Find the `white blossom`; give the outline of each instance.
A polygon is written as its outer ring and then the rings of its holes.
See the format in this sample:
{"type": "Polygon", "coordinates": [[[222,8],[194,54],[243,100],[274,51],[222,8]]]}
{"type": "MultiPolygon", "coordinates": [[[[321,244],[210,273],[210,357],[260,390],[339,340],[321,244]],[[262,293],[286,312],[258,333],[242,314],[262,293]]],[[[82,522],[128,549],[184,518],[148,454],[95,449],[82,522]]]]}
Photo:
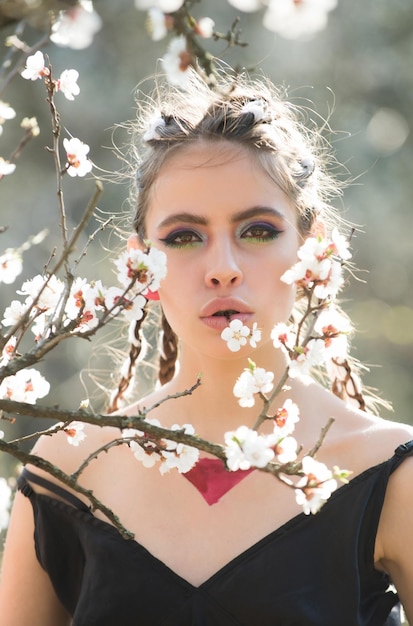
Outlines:
{"type": "Polygon", "coordinates": [[[271,339],[273,340],[273,344],[275,348],[284,348],[287,352],[293,349],[295,344],[296,337],[295,336],[294,330],[292,325],[288,325],[284,323],[279,323],[274,326],[271,332],[271,339]]]}
{"type": "Polygon", "coordinates": [[[288,436],[278,442],[275,446],[274,450],[277,457],[279,463],[284,464],[292,462],[297,459],[297,454],[298,444],[295,438],[288,436]]]}
{"type": "Polygon", "coordinates": [[[270,438],[258,434],[258,432],[245,426],[240,426],[237,430],[225,433],[225,451],[228,467],[231,471],[246,470],[252,467],[264,467],[274,458],[274,451],[271,447],[272,443],[270,438]]]}
{"type": "Polygon", "coordinates": [[[242,346],[246,345],[247,339],[250,335],[250,329],[242,323],[242,321],[238,319],[233,319],[229,324],[221,333],[221,338],[226,342],[228,347],[230,351],[235,352],[239,351],[242,346]]]}
{"type": "Polygon", "coordinates": [[[335,229],[331,239],[319,237],[308,238],[298,251],[297,255],[300,260],[291,268],[286,271],[281,278],[284,283],[291,284],[296,283],[299,287],[314,288],[314,295],[320,299],[325,299],[330,296],[334,297],[341,288],[344,282],[341,263],[339,259],[346,260],[351,257],[347,241],[335,229]]]}
{"type": "Polygon", "coordinates": [[[320,299],[325,299],[330,296],[335,297],[344,284],[343,270],[342,269],[341,263],[333,259],[326,259],[324,263],[330,262],[329,272],[326,279],[315,286],[314,295],[320,299]]]}
{"type": "Polygon", "coordinates": [[[274,419],[274,434],[278,441],[282,438],[291,435],[295,428],[295,424],[299,421],[299,407],[291,399],[287,399],[281,408],[277,410],[274,419]]]}
{"type": "Polygon", "coordinates": [[[21,295],[27,295],[26,303],[29,305],[37,300],[36,306],[40,309],[48,310],[56,308],[61,298],[64,291],[64,283],[54,275],[48,277],[37,275],[33,278],[24,282],[21,288],[17,293],[21,295]]]}
{"type": "Polygon", "coordinates": [[[59,13],[59,17],[52,26],[52,32],[50,38],[57,45],[78,50],[83,49],[91,45],[95,34],[101,29],[102,21],[98,14],[94,9],[91,0],[80,0],[77,5],[59,13]]]}
{"type": "Polygon", "coordinates": [[[250,407],[254,406],[255,402],[254,394],[256,389],[254,378],[251,372],[247,368],[239,377],[236,382],[234,386],[233,391],[235,397],[239,398],[238,401],[241,407],[250,407]]]}
{"type": "Polygon", "coordinates": [[[28,307],[22,303],[18,300],[13,300],[9,306],[5,310],[3,318],[1,322],[3,326],[13,326],[19,323],[23,318],[27,311],[28,307]]]}
{"type": "Polygon", "coordinates": [[[251,346],[251,347],[255,348],[256,347],[258,342],[261,341],[262,333],[260,329],[258,329],[257,324],[255,321],[252,328],[250,332],[249,342],[251,346]]]}
{"type": "Polygon", "coordinates": [[[182,7],[184,0],[135,0],[135,7],[139,10],[147,10],[153,7],[157,7],[165,13],[172,13],[176,11],[182,7]]]}
{"type": "MultiPolygon", "coordinates": [[[[197,448],[173,441],[166,440],[167,449],[161,451],[162,463],[159,469],[162,475],[175,467],[179,473],[186,473],[195,465],[199,457],[199,451],[197,448]]],[[[188,424],[184,424],[181,426],[177,424],[171,425],[171,431],[182,430],[184,433],[194,435],[195,431],[192,425],[188,424]]]]}
{"type": "Polygon", "coordinates": [[[253,12],[259,10],[263,5],[262,0],[228,0],[229,4],[239,10],[246,12],[253,12]]]}
{"type": "MultiPolygon", "coordinates": [[[[193,467],[199,458],[199,450],[191,446],[170,440],[161,439],[158,443],[145,438],[144,432],[134,429],[124,429],[122,435],[125,440],[133,439],[128,443],[136,459],[143,463],[144,467],[152,467],[160,461],[159,470],[163,475],[172,469],[176,469],[181,473],[185,473],[193,467]]],[[[172,431],[181,430],[186,434],[194,434],[194,429],[192,425],[188,424],[181,425],[175,424],[171,428],[172,431]]],[[[146,419],[149,423],[156,426],[160,426],[159,420],[153,419],[146,419]]]]}
{"type": "Polygon", "coordinates": [[[85,323],[91,327],[97,324],[98,319],[96,313],[103,310],[105,306],[105,298],[107,290],[102,284],[100,280],[90,284],[84,279],[77,277],[72,285],[69,296],[65,306],[65,314],[69,320],[75,320],[79,316],[81,312],[84,319],[79,323],[85,323]],[[96,324],[94,322],[88,323],[87,318],[91,315],[96,318],[96,324]]]}
{"type": "Polygon", "coordinates": [[[159,288],[162,280],[166,277],[167,273],[167,267],[166,263],[167,259],[166,254],[162,251],[152,246],[149,251],[146,255],[147,259],[147,263],[150,275],[150,279],[148,285],[151,291],[157,291],[159,288]]]}
{"type": "Polygon", "coordinates": [[[50,385],[40,373],[34,369],[27,368],[19,371],[14,375],[5,378],[0,385],[0,398],[4,398],[19,402],[25,402],[30,404],[34,404],[38,398],[42,398],[48,394],[50,389],[50,385]]]}
{"type": "Polygon", "coordinates": [[[254,406],[255,402],[254,394],[259,393],[265,394],[269,392],[273,389],[273,383],[274,373],[266,371],[264,368],[257,367],[250,359],[249,365],[239,377],[234,385],[233,392],[235,397],[239,398],[239,404],[243,407],[250,407],[254,406]]]}
{"type": "Polygon", "coordinates": [[[8,525],[9,521],[9,513],[11,502],[12,491],[5,478],[1,477],[0,480],[0,531],[6,529],[8,525]]]}
{"type": "Polygon", "coordinates": [[[317,513],[323,504],[327,501],[331,494],[337,487],[337,482],[333,477],[332,473],[325,464],[318,462],[313,458],[309,456],[305,456],[302,460],[302,470],[304,475],[296,484],[296,500],[299,505],[302,506],[305,514],[317,513]]]}
{"type": "Polygon", "coordinates": [[[151,246],[149,252],[143,252],[142,250],[134,248],[128,251],[124,251],[114,262],[117,268],[118,272],[117,276],[118,280],[125,288],[130,286],[133,281],[137,281],[136,287],[145,295],[148,289],[155,292],[160,286],[161,282],[167,274],[166,257],[165,253],[151,246]]]}
{"type": "Polygon", "coordinates": [[[11,284],[15,281],[16,278],[22,271],[23,266],[21,253],[18,250],[9,248],[0,256],[0,283],[11,284]]]}
{"type": "Polygon", "coordinates": [[[77,277],[72,285],[69,296],[65,306],[65,313],[68,320],[77,320],[77,325],[73,332],[85,332],[96,327],[99,323],[99,319],[97,315],[97,311],[102,310],[104,304],[103,295],[100,291],[104,289],[99,280],[93,288],[85,279],[77,277]]]}
{"type": "MultiPolygon", "coordinates": [[[[157,451],[158,448],[155,443],[148,441],[143,442],[144,433],[136,429],[124,429],[122,432],[122,438],[127,439],[133,438],[128,443],[129,446],[136,459],[142,463],[145,467],[149,468],[154,466],[161,459],[160,455],[157,451]],[[142,439],[142,445],[138,442],[142,439]]],[[[160,425],[159,421],[154,419],[147,419],[148,422],[159,427],[160,425]]]]}
{"type": "Polygon", "coordinates": [[[79,75],[78,71],[74,69],[65,69],[61,74],[59,78],[56,83],[56,89],[62,92],[67,99],[73,101],[75,96],[76,96],[80,93],[80,89],[77,82],[79,75]]]}
{"type": "Polygon", "coordinates": [[[309,374],[312,367],[319,365],[325,362],[326,358],[325,345],[323,340],[319,339],[311,339],[308,343],[305,348],[297,348],[289,364],[289,377],[294,378],[300,376],[304,376],[309,374]]]}
{"type": "Polygon", "coordinates": [[[76,447],[85,440],[86,436],[84,429],[84,423],[79,421],[73,421],[65,427],[64,431],[67,436],[68,443],[71,445],[76,447]]]}
{"type": "Polygon", "coordinates": [[[0,177],[12,174],[15,170],[17,166],[13,163],[11,163],[3,158],[4,157],[0,157],[0,177]]]}
{"type": "Polygon", "coordinates": [[[198,20],[196,27],[196,31],[200,36],[204,38],[208,38],[212,37],[215,27],[215,23],[213,19],[209,17],[203,17],[198,20]]]}
{"type": "Polygon", "coordinates": [[[92,170],[92,162],[86,157],[90,150],[89,146],[77,138],[63,139],[63,144],[67,154],[67,173],[72,177],[78,176],[83,177],[92,170]]]}
{"type": "Polygon", "coordinates": [[[314,327],[314,331],[320,335],[323,339],[325,344],[326,357],[331,359],[337,357],[343,359],[347,357],[348,351],[348,336],[352,330],[352,326],[348,317],[339,311],[332,304],[330,306],[322,310],[316,320],[314,327]]]}
{"type": "Polygon", "coordinates": [[[12,119],[16,116],[16,112],[15,111],[9,104],[4,102],[0,100],[0,135],[2,134],[3,130],[3,125],[6,120],[8,120],[12,119]]]}
{"type": "Polygon", "coordinates": [[[126,429],[122,431],[122,437],[126,439],[134,437],[138,440],[131,440],[128,444],[135,458],[142,463],[144,467],[151,468],[160,460],[160,456],[156,450],[156,446],[150,442],[145,444],[145,446],[142,445],[137,441],[143,437],[143,433],[134,429],[126,429]]]}
{"type": "Polygon", "coordinates": [[[22,71],[21,76],[28,80],[36,80],[44,77],[49,75],[50,73],[49,69],[45,67],[45,62],[43,53],[41,51],[37,51],[34,55],[29,56],[26,60],[26,68],[22,71]]]}
{"type": "Polygon", "coordinates": [[[7,365],[12,358],[14,354],[16,348],[17,342],[17,338],[13,335],[7,342],[3,348],[0,358],[0,367],[7,365]]]}
{"type": "Polygon", "coordinates": [[[187,48],[186,38],[182,35],[181,35],[171,40],[167,51],[162,60],[163,67],[167,78],[171,84],[185,88],[188,82],[189,78],[188,70],[192,62],[192,58],[187,48]]]}
{"type": "Polygon", "coordinates": [[[132,298],[128,295],[124,295],[125,290],[117,287],[111,287],[107,289],[105,296],[105,305],[108,310],[111,310],[113,315],[118,315],[121,311],[127,321],[136,321],[142,318],[143,314],[143,309],[146,303],[146,299],[141,295],[132,296],[132,298]]]}
{"type": "Polygon", "coordinates": [[[269,0],[267,9],[264,15],[263,22],[264,26],[268,29],[275,32],[288,39],[307,38],[326,27],[329,12],[337,6],[337,0],[269,0]]]}
{"type": "Polygon", "coordinates": [[[352,256],[352,255],[349,249],[349,240],[342,235],[335,227],[331,234],[331,242],[334,250],[333,251],[336,256],[343,260],[349,260],[352,256]]]}
{"type": "Polygon", "coordinates": [[[3,124],[4,121],[12,119],[16,116],[16,112],[9,104],[5,102],[0,100],[0,124],[3,124]]]}
{"type": "Polygon", "coordinates": [[[167,23],[167,19],[164,12],[158,7],[153,6],[148,10],[147,28],[152,40],[155,41],[160,41],[167,35],[168,31],[167,23]]]}

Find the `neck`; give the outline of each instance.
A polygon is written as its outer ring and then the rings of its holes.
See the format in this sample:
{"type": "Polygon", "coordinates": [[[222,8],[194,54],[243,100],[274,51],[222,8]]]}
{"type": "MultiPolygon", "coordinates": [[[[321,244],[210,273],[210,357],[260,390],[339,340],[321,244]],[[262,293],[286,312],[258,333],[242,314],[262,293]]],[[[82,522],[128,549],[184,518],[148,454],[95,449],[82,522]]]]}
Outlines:
{"type": "MultiPolygon", "coordinates": [[[[260,399],[256,396],[256,404],[250,408],[240,407],[238,400],[233,393],[233,387],[238,377],[248,365],[248,358],[244,355],[238,358],[222,359],[192,353],[190,349],[182,348],[181,353],[179,374],[168,384],[167,393],[178,393],[191,388],[200,375],[201,385],[191,394],[179,399],[178,413],[180,422],[186,421],[192,424],[197,432],[201,437],[218,441],[222,441],[224,432],[235,429],[242,424],[253,426],[262,406],[260,399]]],[[[286,364],[285,358],[281,351],[275,350],[271,345],[271,349],[256,349],[250,356],[258,366],[274,373],[274,385],[276,386],[285,370],[286,364]]]]}

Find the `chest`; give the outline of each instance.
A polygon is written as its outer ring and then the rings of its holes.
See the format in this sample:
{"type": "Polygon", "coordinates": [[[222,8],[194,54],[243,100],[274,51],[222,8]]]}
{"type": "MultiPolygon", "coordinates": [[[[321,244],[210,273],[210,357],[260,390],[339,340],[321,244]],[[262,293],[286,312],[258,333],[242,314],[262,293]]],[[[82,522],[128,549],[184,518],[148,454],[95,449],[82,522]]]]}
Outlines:
{"type": "Polygon", "coordinates": [[[100,497],[116,514],[126,528],[134,533],[135,539],[176,573],[192,584],[198,586],[239,555],[302,511],[295,502],[294,492],[281,484],[273,477],[257,471],[250,474],[225,494],[216,504],[208,505],[193,485],[176,471],[162,477],[156,469],[143,468],[135,462],[132,466],[124,467],[124,471],[113,472],[113,464],[104,481],[105,468],[101,467],[99,484],[94,491],[100,491],[100,497]]]}

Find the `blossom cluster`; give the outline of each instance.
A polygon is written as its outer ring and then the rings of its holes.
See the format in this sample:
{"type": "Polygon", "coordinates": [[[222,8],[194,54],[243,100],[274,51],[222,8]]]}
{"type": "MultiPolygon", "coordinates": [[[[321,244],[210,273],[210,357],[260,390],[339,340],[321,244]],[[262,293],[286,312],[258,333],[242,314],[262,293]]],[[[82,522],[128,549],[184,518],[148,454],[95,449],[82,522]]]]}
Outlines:
{"type": "MultiPolygon", "coordinates": [[[[77,138],[63,138],[63,145],[66,151],[66,166],[64,172],[66,172],[72,177],[82,177],[89,173],[92,169],[92,163],[88,158],[89,146],[77,138]]],[[[61,73],[59,78],[51,81],[55,92],[62,92],[68,100],[73,100],[80,92],[80,88],[77,83],[79,75],[78,71],[74,69],[66,69],[61,73]]],[[[20,75],[25,79],[34,81],[45,78],[50,81],[50,69],[46,65],[44,56],[41,51],[37,51],[34,55],[29,56],[26,61],[26,66],[20,75]]],[[[84,10],[80,8],[75,10],[84,10]]]]}
{"type": "MultiPolygon", "coordinates": [[[[330,237],[308,237],[297,253],[299,261],[280,278],[284,283],[296,285],[307,296],[308,306],[300,324],[295,325],[279,322],[271,331],[271,339],[275,348],[281,348],[287,357],[287,373],[290,378],[308,374],[314,366],[327,365],[336,358],[346,359],[348,347],[347,339],[351,329],[349,319],[334,306],[334,299],[344,283],[343,274],[343,263],[351,258],[347,240],[334,229],[330,237]],[[306,317],[311,317],[310,334],[303,339],[299,335],[306,317]]],[[[281,465],[296,462],[299,444],[291,435],[298,420],[298,408],[289,398],[273,419],[273,431],[269,434],[259,434],[257,430],[243,426],[225,435],[225,449],[228,469],[232,471],[249,469],[253,467],[263,468],[273,460],[281,465]]],[[[300,462],[299,479],[295,485],[296,500],[303,508],[305,513],[315,513],[337,487],[337,482],[329,468],[307,455],[300,462]]],[[[254,407],[258,395],[265,403],[272,400],[274,373],[257,366],[255,362],[248,358],[248,365],[237,379],[232,391],[241,407],[254,407]]],[[[255,324],[251,330],[238,319],[232,319],[220,335],[231,351],[236,352],[246,345],[248,339],[253,347],[262,337],[255,324]]]]}
{"type": "Polygon", "coordinates": [[[349,242],[335,228],[330,237],[317,236],[308,238],[298,251],[299,262],[290,269],[286,271],[281,280],[288,284],[295,283],[298,287],[314,291],[314,296],[320,299],[333,298],[337,295],[344,283],[342,268],[342,262],[350,259],[349,242]]]}
{"type": "MultiPolygon", "coordinates": [[[[197,20],[192,16],[188,23],[189,34],[182,34],[181,28],[175,29],[175,18],[174,13],[180,10],[184,4],[184,0],[135,0],[135,5],[138,10],[147,10],[147,29],[153,41],[159,41],[172,32],[181,33],[173,36],[162,59],[163,68],[170,83],[185,88],[189,78],[188,68],[195,65],[195,59],[188,38],[195,35],[203,38],[209,38],[215,35],[215,23],[211,17],[203,17],[197,20]]],[[[337,6],[338,0],[228,0],[229,4],[244,12],[253,12],[264,8],[263,23],[265,28],[287,39],[308,39],[326,27],[329,13],[337,6]]]]}
{"type": "MultiPolygon", "coordinates": [[[[159,470],[162,475],[173,469],[177,469],[179,473],[186,473],[194,466],[199,457],[199,451],[197,448],[165,439],[155,439],[141,431],[134,429],[125,429],[122,433],[123,438],[127,441],[136,459],[140,461],[145,467],[149,468],[154,466],[159,462],[159,470]]],[[[194,427],[188,423],[181,426],[175,424],[171,426],[170,430],[175,431],[181,431],[186,434],[195,435],[194,427]]],[[[158,420],[148,418],[147,422],[155,426],[160,426],[158,420]]]]}
{"type": "MultiPolygon", "coordinates": [[[[245,426],[240,426],[236,431],[232,431],[225,434],[225,450],[228,469],[232,471],[266,467],[268,463],[275,461],[281,464],[281,474],[283,465],[293,464],[297,460],[298,442],[291,435],[299,418],[298,406],[288,399],[277,413],[273,421],[273,432],[266,435],[260,435],[257,431],[245,426]]],[[[300,478],[293,484],[287,483],[294,487],[296,502],[302,507],[305,514],[316,513],[328,499],[333,491],[337,488],[337,481],[332,472],[325,464],[317,461],[312,456],[304,456],[296,468],[300,478]]],[[[337,474],[341,477],[346,474],[337,469],[337,474]]]]}
{"type": "MultiPolygon", "coordinates": [[[[162,60],[163,69],[170,83],[185,88],[189,78],[189,68],[195,65],[196,61],[187,36],[183,34],[179,34],[172,37],[162,60]]],[[[183,0],[142,0],[135,0],[135,7],[140,10],[147,10],[147,29],[153,41],[160,41],[170,33],[174,31],[175,24],[174,13],[182,8],[183,0]]],[[[192,19],[187,23],[192,36],[208,39],[214,35],[215,23],[211,17],[202,17],[196,20],[192,15],[192,19]]]]}
{"type": "Polygon", "coordinates": [[[253,467],[263,468],[271,461],[275,459],[282,464],[290,463],[296,460],[298,445],[295,439],[291,436],[299,419],[299,411],[297,405],[288,398],[283,406],[277,412],[273,420],[273,430],[270,434],[262,435],[255,430],[243,425],[235,431],[225,433],[225,450],[227,461],[227,467],[232,471],[249,469],[253,467]]]}
{"type": "MultiPolygon", "coordinates": [[[[115,262],[119,280],[122,286],[105,287],[99,280],[90,283],[84,278],[76,277],[69,288],[64,282],[54,275],[47,276],[39,275],[25,281],[17,292],[24,300],[13,300],[5,310],[1,322],[2,326],[11,328],[13,333],[4,347],[0,362],[0,366],[6,366],[15,357],[18,343],[28,327],[34,335],[36,342],[45,341],[61,333],[77,334],[91,333],[99,326],[121,313],[129,322],[141,318],[149,289],[158,289],[161,280],[166,276],[166,254],[151,247],[147,252],[133,250],[122,254],[115,262]]],[[[33,403],[48,393],[49,385],[37,371],[32,369],[22,369],[14,375],[5,377],[0,386],[0,397],[33,403]]]]}

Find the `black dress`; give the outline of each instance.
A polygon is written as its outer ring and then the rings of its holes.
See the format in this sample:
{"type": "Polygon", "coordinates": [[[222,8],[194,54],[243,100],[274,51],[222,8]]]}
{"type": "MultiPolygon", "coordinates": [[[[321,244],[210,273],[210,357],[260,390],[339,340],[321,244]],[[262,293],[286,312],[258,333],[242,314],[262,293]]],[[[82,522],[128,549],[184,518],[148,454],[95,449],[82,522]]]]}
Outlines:
{"type": "Polygon", "coordinates": [[[136,541],[124,539],[112,525],[96,518],[84,503],[67,491],[24,469],[17,486],[33,505],[35,524],[35,544],[38,560],[48,574],[61,601],[73,619],[73,626],[382,626],[401,625],[397,594],[390,588],[388,576],[374,569],[374,552],[375,538],[389,476],[406,457],[413,454],[413,441],[397,448],[392,458],[367,470],[336,491],[317,514],[308,516],[301,513],[232,560],[197,588],[175,573],[136,541]],[[30,483],[41,485],[63,499],[36,493],[30,483]]]}

